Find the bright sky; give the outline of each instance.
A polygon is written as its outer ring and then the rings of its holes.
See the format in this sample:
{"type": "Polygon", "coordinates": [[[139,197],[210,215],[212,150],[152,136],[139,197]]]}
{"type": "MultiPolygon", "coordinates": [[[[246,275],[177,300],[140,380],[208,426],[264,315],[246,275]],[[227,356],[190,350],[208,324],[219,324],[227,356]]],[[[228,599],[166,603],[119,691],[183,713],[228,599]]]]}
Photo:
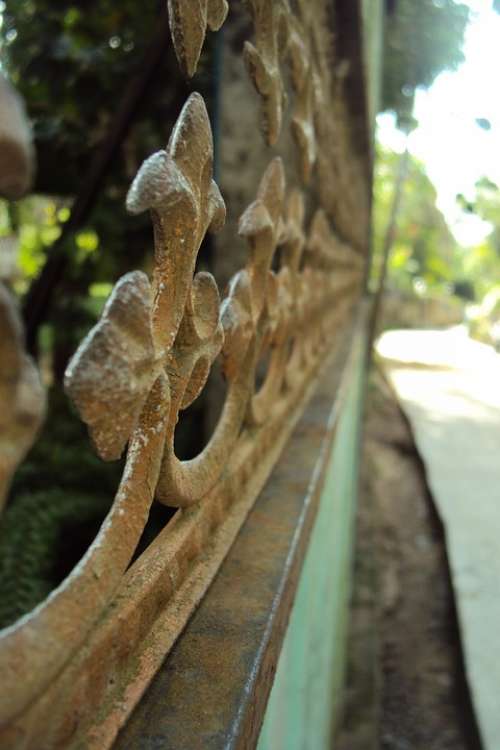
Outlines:
{"type": "MultiPolygon", "coordinates": [[[[429,177],[436,187],[438,195],[437,205],[444,214],[458,241],[465,246],[477,243],[490,231],[490,226],[476,217],[465,214],[458,208],[455,198],[458,192],[472,198],[474,194],[474,182],[483,175],[500,185],[500,16],[491,9],[492,0],[464,0],[474,13],[467,30],[464,50],[465,62],[456,72],[441,74],[428,91],[416,92],[415,114],[420,126],[410,135],[409,150],[424,163],[429,177]],[[487,118],[491,123],[491,131],[484,131],[476,123],[476,118],[487,118]]],[[[393,118],[387,114],[378,117],[378,136],[383,144],[400,151],[404,148],[404,137],[395,127],[393,118]]]]}

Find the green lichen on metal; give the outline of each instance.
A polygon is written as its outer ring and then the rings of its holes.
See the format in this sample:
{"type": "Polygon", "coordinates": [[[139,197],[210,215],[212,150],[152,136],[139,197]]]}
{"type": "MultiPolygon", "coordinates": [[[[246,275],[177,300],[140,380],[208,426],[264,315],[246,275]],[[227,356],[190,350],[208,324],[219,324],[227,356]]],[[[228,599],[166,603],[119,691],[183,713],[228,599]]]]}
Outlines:
{"type": "Polygon", "coordinates": [[[346,640],[353,554],[354,524],[356,507],[359,440],[363,386],[365,374],[364,342],[361,336],[357,343],[357,356],[336,434],[317,516],[280,658],[258,745],[258,750],[320,750],[332,747],[332,736],[341,704],[346,652],[346,640]]]}

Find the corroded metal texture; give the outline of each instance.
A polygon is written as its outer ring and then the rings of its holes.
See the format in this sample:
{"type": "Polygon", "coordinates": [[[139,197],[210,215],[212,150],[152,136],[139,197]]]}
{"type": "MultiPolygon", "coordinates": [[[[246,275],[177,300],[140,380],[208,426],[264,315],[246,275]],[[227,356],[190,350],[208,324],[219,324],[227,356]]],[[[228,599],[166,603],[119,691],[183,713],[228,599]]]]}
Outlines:
{"type": "Polygon", "coordinates": [[[267,475],[312,388],[325,351],[329,350],[331,333],[341,322],[361,283],[360,256],[345,250],[319,213],[306,237],[300,191],[293,191],[287,199],[283,166],[279,158],[272,161],[264,174],[255,199],[241,217],[240,232],[249,245],[249,262],[232,280],[221,304],[214,279],[207,273],[194,274],[196,255],[206,230],[220,226],[225,206],[211,175],[212,144],[208,119],[202,98],[194,93],[184,107],[166,150],[147,159],[130,189],[127,205],[133,212],[150,208],[154,226],[156,262],[152,283],[140,272],[129,273],[119,281],[97,325],[85,339],[67,369],[66,386],[89,430],[99,454],[105,459],[118,458],[128,442],[126,466],[114,505],[95,541],[73,573],[35,612],[12,627],[0,640],[3,685],[9,687],[1,708],[6,746],[17,741],[30,748],[61,746],[84,733],[92,747],[107,745],[176,636],[210,580],[267,475]],[[203,388],[213,359],[220,353],[228,384],[227,397],[218,426],[203,452],[191,461],[179,461],[174,452],[174,435],[180,409],[186,408],[203,388]],[[155,494],[159,501],[189,509],[175,517],[165,531],[124,577],[155,494]],[[270,359],[264,383],[256,390],[254,377],[261,356],[269,348],[270,359]],[[141,665],[142,639],[157,629],[159,644],[141,665]],[[271,271],[273,257],[280,247],[283,258],[278,272],[271,271]],[[47,707],[55,703],[58,709],[47,718],[47,707]],[[130,654],[139,674],[131,674],[130,654]]]}
{"type": "Polygon", "coordinates": [[[207,27],[213,31],[219,30],[225,19],[228,11],[228,5],[226,0],[178,0],[168,0],[169,21],[176,54],[180,67],[187,76],[192,77],[196,70],[205,37],[207,27]]]}
{"type": "MultiPolygon", "coordinates": [[[[338,84],[333,80],[327,53],[326,2],[300,2],[294,14],[285,0],[273,3],[250,0],[256,40],[245,45],[243,55],[263,104],[265,137],[271,145],[279,136],[286,97],[282,65],[289,62],[293,91],[291,127],[298,148],[302,185],[288,188],[282,159],[271,157],[250,204],[241,215],[238,232],[247,247],[247,259],[231,278],[223,298],[212,275],[195,270],[198,252],[207,232],[220,230],[225,220],[225,204],[212,173],[213,149],[210,124],[202,96],[192,93],[180,114],[165,150],[155,153],[143,163],[129,191],[126,208],[133,213],[149,210],[154,228],[155,259],[152,278],[137,270],[119,279],[97,324],[78,348],[66,371],[65,388],[87,426],[96,450],[103,460],[116,460],[126,451],[125,467],[114,503],[93,544],[67,579],[31,613],[0,634],[0,669],[3,695],[0,707],[0,746],[28,750],[70,747],[108,748],[209,585],[273,467],[315,387],[327,355],[335,348],[361,294],[366,253],[368,187],[355,158],[349,172],[335,156],[342,143],[336,121],[338,84]],[[220,359],[227,389],[220,418],[204,450],[192,460],[180,460],[175,453],[175,431],[181,412],[201,395],[215,359],[220,359]],[[131,562],[154,500],[179,509],[162,532],[131,566],[131,562]]],[[[181,65],[190,76],[195,70],[206,28],[218,29],[228,12],[225,0],[169,1],[172,35],[181,65]]],[[[4,473],[7,479],[28,444],[40,411],[39,402],[20,400],[13,419],[23,435],[11,432],[17,452],[4,473]]],[[[5,305],[0,308],[0,327],[8,331],[6,347],[19,384],[28,381],[16,322],[5,305]]],[[[0,379],[1,396],[9,397],[12,382],[0,379]]]]}
{"type": "Polygon", "coordinates": [[[0,195],[10,200],[16,200],[23,196],[30,188],[33,173],[34,159],[30,130],[24,110],[23,103],[18,95],[1,73],[0,76],[0,195]]]}
{"type": "MultiPolygon", "coordinates": [[[[316,514],[331,453],[331,446],[353,375],[362,365],[364,347],[362,339],[363,320],[359,319],[354,327],[348,326],[343,331],[341,345],[331,357],[314,393],[235,543],[225,560],[207,596],[189,623],[181,640],[162,665],[141,702],[117,740],[115,750],[152,750],[159,747],[180,750],[235,750],[255,747],[276,670],[279,653],[316,514]],[[245,606],[242,606],[242,590],[245,594],[245,606]]],[[[283,730],[287,727],[292,706],[286,705],[283,715],[283,730]]]]}
{"type": "Polygon", "coordinates": [[[286,5],[280,0],[269,2],[265,0],[251,0],[250,5],[255,31],[255,45],[249,41],[245,42],[244,57],[248,70],[256,89],[262,98],[264,132],[269,145],[274,145],[279,137],[282,121],[282,113],[285,100],[285,87],[280,68],[281,49],[285,43],[287,11],[286,5]]]}
{"type": "Polygon", "coordinates": [[[0,379],[0,513],[2,508],[13,473],[31,446],[43,418],[45,407],[45,396],[38,373],[31,359],[23,352],[22,329],[17,309],[11,295],[4,286],[0,283],[0,360],[1,364],[0,379]]]}

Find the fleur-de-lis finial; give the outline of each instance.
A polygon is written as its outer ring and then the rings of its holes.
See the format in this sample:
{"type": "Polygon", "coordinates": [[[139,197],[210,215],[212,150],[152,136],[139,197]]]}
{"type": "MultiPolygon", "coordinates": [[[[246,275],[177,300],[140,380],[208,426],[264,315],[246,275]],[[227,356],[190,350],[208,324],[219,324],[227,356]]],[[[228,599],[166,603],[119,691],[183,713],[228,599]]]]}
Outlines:
{"type": "Polygon", "coordinates": [[[256,332],[256,357],[260,356],[265,348],[271,347],[271,357],[265,381],[258,393],[254,394],[249,405],[248,418],[251,423],[259,424],[266,420],[273,401],[277,397],[284,377],[286,328],[290,318],[291,273],[289,267],[283,266],[276,275],[271,269],[273,256],[278,246],[284,241],[286,233],[283,217],[285,190],[285,176],[281,158],[275,158],[266,169],[259,186],[256,199],[241,216],[238,232],[249,241],[250,256],[246,268],[251,290],[251,310],[256,332]]]}
{"type": "Polygon", "coordinates": [[[144,273],[136,271],[123,276],[116,285],[104,309],[101,319],[84,340],[69,364],[65,374],[65,387],[84,421],[89,425],[90,435],[99,455],[106,460],[114,460],[120,457],[137,422],[149,392],[159,373],[159,363],[155,358],[150,316],[152,295],[149,281],[144,273]]]}
{"type": "Polygon", "coordinates": [[[272,257],[282,236],[284,228],[282,217],[285,188],[285,178],[282,160],[278,156],[270,163],[263,176],[259,185],[256,200],[250,204],[240,218],[239,227],[239,234],[248,240],[250,249],[250,256],[247,266],[252,288],[251,301],[254,318],[256,322],[262,311],[266,296],[272,257]]]}
{"type": "Polygon", "coordinates": [[[300,158],[302,179],[306,185],[309,180],[316,157],[317,149],[314,118],[316,107],[321,107],[316,101],[320,95],[313,64],[313,58],[306,45],[303,32],[297,20],[294,24],[289,20],[288,53],[290,63],[292,84],[295,91],[295,99],[292,120],[292,132],[298,148],[300,158]]]}
{"type": "MultiPolygon", "coordinates": [[[[0,283],[0,506],[0,512],[3,506],[13,473],[32,445],[45,413],[45,394],[36,366],[24,351],[24,335],[22,325],[15,301],[5,286],[0,283]]],[[[4,77],[0,74],[0,152],[1,156],[0,195],[9,200],[17,200],[29,189],[34,171],[33,149],[30,129],[22,100],[4,77]]]]}
{"type": "MultiPolygon", "coordinates": [[[[202,289],[218,309],[218,297],[214,300],[214,282],[201,277],[193,286],[193,276],[197,253],[207,229],[220,227],[224,220],[225,207],[217,186],[212,179],[213,146],[209,120],[202,97],[193,93],[183,108],[165,151],[158,152],[145,161],[132,184],[127,199],[127,208],[134,213],[150,209],[155,233],[155,266],[151,286],[145,274],[137,271],[126,275],[117,284],[98,323],[83,342],[67,368],[65,386],[83,419],[89,426],[90,434],[102,459],[113,460],[120,456],[133,431],[146,400],[155,382],[169,361],[170,354],[186,312],[186,322],[180,335],[185,337],[202,289]]],[[[191,333],[199,332],[196,322],[191,322],[191,333]]],[[[202,385],[198,368],[197,381],[202,385]]]]}
{"type": "Polygon", "coordinates": [[[285,46],[286,29],[285,18],[281,0],[250,0],[250,7],[253,17],[255,32],[255,46],[247,41],[244,46],[244,59],[251,78],[257,91],[262,99],[264,134],[269,145],[273,145],[277,142],[281,128],[283,108],[286,100],[286,95],[280,69],[280,60],[281,48],[285,46]]]}
{"type": "Polygon", "coordinates": [[[45,394],[36,367],[29,357],[24,353],[22,328],[14,301],[5,287],[0,284],[0,404],[0,512],[4,503],[13,473],[32,445],[45,413],[45,394]]]}
{"type": "MultiPolygon", "coordinates": [[[[253,17],[255,36],[244,48],[245,61],[260,98],[267,144],[274,144],[279,137],[289,77],[293,102],[288,115],[305,184],[315,169],[313,189],[285,191],[284,169],[279,159],[271,162],[260,183],[256,198],[244,213],[238,227],[248,246],[248,260],[230,281],[223,300],[211,274],[196,271],[196,256],[207,231],[221,227],[226,207],[212,176],[213,139],[203,99],[195,93],[185,104],[167,146],[144,162],[128,193],[127,206],[132,213],[150,211],[154,229],[154,266],[151,278],[137,270],[119,279],[98,323],[86,338],[68,367],[66,385],[102,458],[113,460],[126,451],[123,473],[111,508],[88,550],[67,578],[35,610],[0,634],[0,665],[4,695],[0,707],[0,745],[20,747],[109,746],[211,580],[304,409],[329,355],[343,340],[343,323],[361,292],[370,193],[365,160],[353,151],[348,131],[352,118],[332,67],[327,0],[246,0],[253,17]],[[200,395],[217,356],[227,385],[218,424],[204,449],[191,460],[180,460],[175,451],[175,433],[180,415],[200,395]],[[177,513],[144,553],[132,563],[154,500],[190,510],[177,513]],[[286,58],[291,76],[281,69],[286,58]]],[[[22,334],[8,299],[6,316],[0,290],[0,396],[5,408],[0,414],[0,457],[5,434],[15,449],[9,464],[0,462],[0,498],[21,455],[30,443],[41,414],[30,367],[20,355],[22,334]]],[[[167,0],[175,51],[184,72],[190,76],[196,71],[207,30],[220,28],[228,11],[228,0],[167,0]]],[[[0,188],[16,189],[20,170],[13,182],[0,180],[0,188]]]]}
{"type": "Polygon", "coordinates": [[[176,54],[181,69],[188,77],[192,77],[196,71],[207,28],[216,32],[222,25],[227,15],[228,5],[226,0],[181,0],[168,0],[169,21],[176,54]]]}

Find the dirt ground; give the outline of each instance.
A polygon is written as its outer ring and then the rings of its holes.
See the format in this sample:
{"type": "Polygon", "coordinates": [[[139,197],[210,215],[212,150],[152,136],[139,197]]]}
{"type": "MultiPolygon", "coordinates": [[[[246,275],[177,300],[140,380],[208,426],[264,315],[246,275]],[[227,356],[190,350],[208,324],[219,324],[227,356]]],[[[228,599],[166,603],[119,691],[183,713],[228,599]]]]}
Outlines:
{"type": "Polygon", "coordinates": [[[424,468],[415,449],[410,429],[389,387],[379,372],[374,371],[369,380],[366,410],[355,566],[352,604],[345,707],[341,728],[334,750],[476,750],[480,746],[464,677],[458,630],[442,529],[426,485],[424,468]]]}

